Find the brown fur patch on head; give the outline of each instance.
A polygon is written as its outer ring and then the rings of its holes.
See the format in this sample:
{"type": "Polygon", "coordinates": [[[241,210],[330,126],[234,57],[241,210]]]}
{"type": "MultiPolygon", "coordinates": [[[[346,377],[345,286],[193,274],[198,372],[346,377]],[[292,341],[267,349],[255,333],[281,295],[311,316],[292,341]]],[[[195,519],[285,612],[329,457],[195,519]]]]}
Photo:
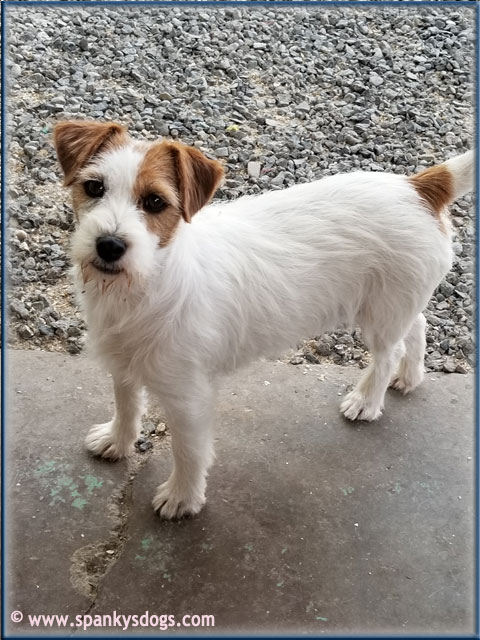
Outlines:
{"type": "Polygon", "coordinates": [[[124,127],[115,123],[106,123],[86,121],[65,121],[56,125],[54,131],[54,141],[59,162],[65,175],[64,186],[70,186],[73,182],[77,173],[94,156],[100,152],[115,146],[119,146],[125,143],[128,138],[124,127]]]}
{"type": "Polygon", "coordinates": [[[164,141],[153,145],[147,151],[138,173],[134,196],[141,209],[144,199],[150,194],[155,194],[163,198],[168,205],[160,212],[155,214],[145,212],[147,227],[160,237],[160,245],[164,246],[169,242],[182,217],[189,223],[193,215],[211,199],[223,175],[223,169],[219,163],[208,159],[198,150],[179,143],[164,141]]]}
{"type": "Polygon", "coordinates": [[[74,182],[71,186],[71,194],[72,200],[73,210],[78,221],[79,213],[80,209],[89,205],[92,203],[92,199],[86,195],[83,183],[78,182],[74,182]]]}
{"type": "Polygon", "coordinates": [[[453,181],[452,176],[447,167],[443,165],[437,165],[409,178],[410,183],[413,185],[419,195],[426,203],[436,218],[440,218],[442,212],[445,208],[453,199],[453,181]]]}
{"type": "Polygon", "coordinates": [[[180,195],[183,215],[188,223],[195,213],[211,200],[224,174],[222,166],[217,161],[209,159],[197,149],[175,142],[164,142],[174,160],[176,169],[178,190],[180,195]]]}

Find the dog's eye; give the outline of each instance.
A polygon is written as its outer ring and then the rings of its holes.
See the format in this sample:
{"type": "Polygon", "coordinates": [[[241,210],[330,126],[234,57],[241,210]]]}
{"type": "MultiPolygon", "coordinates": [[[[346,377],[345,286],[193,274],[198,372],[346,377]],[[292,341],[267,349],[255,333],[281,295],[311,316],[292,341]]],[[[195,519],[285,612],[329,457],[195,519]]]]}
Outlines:
{"type": "Polygon", "coordinates": [[[104,195],[105,189],[104,185],[101,181],[95,180],[89,180],[84,183],[84,188],[86,195],[92,198],[100,198],[104,195]]]}
{"type": "Polygon", "coordinates": [[[143,199],[143,207],[146,212],[154,214],[161,212],[167,205],[167,202],[160,196],[156,194],[152,193],[148,195],[143,199]]]}

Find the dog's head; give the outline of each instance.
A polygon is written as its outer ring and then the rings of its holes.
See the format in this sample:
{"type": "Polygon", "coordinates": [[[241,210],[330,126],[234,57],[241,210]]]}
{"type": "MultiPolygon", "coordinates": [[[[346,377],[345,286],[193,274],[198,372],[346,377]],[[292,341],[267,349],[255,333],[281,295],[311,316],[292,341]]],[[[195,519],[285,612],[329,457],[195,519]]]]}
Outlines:
{"type": "Polygon", "coordinates": [[[132,140],[120,124],[82,121],[67,121],[55,125],[54,142],[65,179],[64,184],[71,189],[77,226],[72,242],[72,257],[74,264],[82,270],[84,280],[111,281],[123,274],[130,283],[132,278],[148,276],[154,267],[157,255],[170,243],[179,224],[190,222],[194,214],[210,201],[223,176],[223,169],[218,162],[208,159],[197,149],[172,141],[145,143],[132,140]]]}

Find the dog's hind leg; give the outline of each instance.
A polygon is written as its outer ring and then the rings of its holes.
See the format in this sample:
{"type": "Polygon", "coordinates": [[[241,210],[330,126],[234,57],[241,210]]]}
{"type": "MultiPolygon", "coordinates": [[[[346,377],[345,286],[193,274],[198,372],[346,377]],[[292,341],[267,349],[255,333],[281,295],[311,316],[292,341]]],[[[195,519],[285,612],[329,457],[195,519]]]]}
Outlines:
{"type": "Polygon", "coordinates": [[[405,394],[417,387],[422,381],[424,377],[424,363],[425,347],[426,343],[425,339],[426,321],[425,317],[422,313],[417,316],[404,340],[405,346],[405,353],[400,361],[398,369],[391,382],[391,386],[405,394]]]}
{"type": "Polygon", "coordinates": [[[399,355],[403,349],[403,345],[400,340],[397,344],[376,344],[371,346],[371,352],[373,360],[353,391],[347,394],[341,405],[341,412],[350,420],[359,420],[372,421],[378,418],[382,413],[384,401],[384,396],[392,374],[399,359],[399,355]]]}
{"type": "Polygon", "coordinates": [[[161,398],[166,414],[167,422],[172,435],[172,449],[174,461],[173,470],[168,480],[159,486],[153,501],[154,508],[160,516],[169,519],[197,514],[205,503],[206,478],[208,469],[213,462],[214,454],[213,445],[214,393],[207,380],[199,386],[187,385],[188,391],[183,395],[166,395],[161,398]]]}
{"type": "Polygon", "coordinates": [[[143,389],[134,383],[124,381],[120,375],[113,374],[115,402],[115,413],[113,419],[108,423],[94,425],[89,431],[86,437],[85,442],[87,449],[94,454],[113,460],[121,458],[134,452],[134,444],[140,430],[142,413],[144,404],[143,389]]]}
{"type": "Polygon", "coordinates": [[[347,394],[341,405],[341,412],[350,420],[360,420],[373,421],[381,415],[384,403],[384,396],[393,374],[399,363],[406,354],[407,348],[404,337],[413,320],[414,314],[409,315],[407,303],[402,307],[397,301],[384,299],[380,302],[374,299],[373,303],[365,306],[358,319],[366,343],[370,350],[372,357],[372,362],[353,391],[347,394]]]}

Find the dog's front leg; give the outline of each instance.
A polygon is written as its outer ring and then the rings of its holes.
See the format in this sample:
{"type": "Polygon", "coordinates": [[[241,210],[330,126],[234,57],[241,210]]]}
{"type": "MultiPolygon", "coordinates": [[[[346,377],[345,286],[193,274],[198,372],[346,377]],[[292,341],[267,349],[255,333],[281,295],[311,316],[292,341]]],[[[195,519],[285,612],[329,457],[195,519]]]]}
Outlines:
{"type": "Polygon", "coordinates": [[[143,407],[143,389],[134,383],[124,381],[118,374],[113,375],[115,403],[115,411],[113,419],[108,423],[94,425],[89,431],[86,437],[85,442],[87,449],[96,455],[115,460],[130,455],[134,450],[134,445],[140,430],[143,407]]]}
{"type": "Polygon", "coordinates": [[[168,480],[159,486],[153,501],[154,509],[164,518],[171,519],[198,513],[205,502],[206,476],[214,457],[213,446],[213,431],[214,413],[213,390],[202,385],[202,390],[198,390],[193,394],[190,388],[188,396],[181,398],[162,398],[168,423],[172,436],[172,449],[174,461],[173,470],[168,480]]]}

